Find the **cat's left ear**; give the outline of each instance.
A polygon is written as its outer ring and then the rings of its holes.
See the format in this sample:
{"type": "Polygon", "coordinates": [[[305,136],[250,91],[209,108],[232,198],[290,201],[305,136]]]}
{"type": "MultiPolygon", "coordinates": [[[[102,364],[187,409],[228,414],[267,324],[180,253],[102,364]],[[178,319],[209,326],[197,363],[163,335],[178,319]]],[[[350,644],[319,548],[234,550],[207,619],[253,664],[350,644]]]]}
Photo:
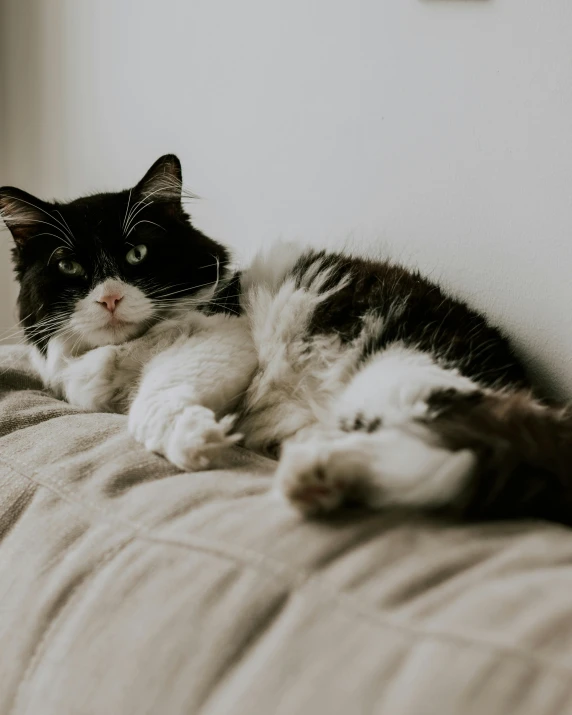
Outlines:
{"type": "Polygon", "coordinates": [[[48,206],[41,200],[15,187],[8,186],[0,188],[0,216],[10,231],[17,245],[22,246],[33,234],[38,232],[39,225],[53,221],[48,206]]]}
{"type": "Polygon", "coordinates": [[[182,198],[182,173],[181,164],[176,155],[168,154],[159,158],[147,172],[143,178],[136,186],[136,192],[140,194],[143,199],[148,199],[154,202],[161,203],[180,203],[182,198]]]}

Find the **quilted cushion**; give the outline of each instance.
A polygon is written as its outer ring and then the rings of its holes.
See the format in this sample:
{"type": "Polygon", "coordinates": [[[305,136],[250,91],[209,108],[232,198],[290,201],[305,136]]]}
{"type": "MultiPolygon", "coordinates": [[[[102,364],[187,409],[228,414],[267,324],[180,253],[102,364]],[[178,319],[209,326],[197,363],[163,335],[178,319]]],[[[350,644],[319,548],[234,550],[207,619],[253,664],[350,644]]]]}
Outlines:
{"type": "Polygon", "coordinates": [[[274,463],[236,448],[229,456],[228,469],[190,474],[181,473],[159,457],[146,452],[128,436],[124,416],[80,412],[42,391],[22,348],[2,348],[0,358],[0,715],[189,715],[359,715],[378,712],[394,715],[518,715],[543,715],[572,712],[572,531],[543,523],[464,525],[431,521],[395,513],[373,515],[356,512],[325,521],[305,521],[269,493],[274,463]]]}

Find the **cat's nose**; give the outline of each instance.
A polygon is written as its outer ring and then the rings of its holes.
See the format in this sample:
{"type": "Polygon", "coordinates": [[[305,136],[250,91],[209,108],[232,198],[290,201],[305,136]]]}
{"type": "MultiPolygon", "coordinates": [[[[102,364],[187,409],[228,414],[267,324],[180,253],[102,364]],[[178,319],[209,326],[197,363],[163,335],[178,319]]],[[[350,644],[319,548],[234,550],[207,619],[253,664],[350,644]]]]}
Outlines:
{"type": "Polygon", "coordinates": [[[113,313],[116,308],[118,303],[122,300],[123,296],[121,294],[113,293],[113,294],[104,295],[97,302],[106,308],[109,312],[113,313]]]}

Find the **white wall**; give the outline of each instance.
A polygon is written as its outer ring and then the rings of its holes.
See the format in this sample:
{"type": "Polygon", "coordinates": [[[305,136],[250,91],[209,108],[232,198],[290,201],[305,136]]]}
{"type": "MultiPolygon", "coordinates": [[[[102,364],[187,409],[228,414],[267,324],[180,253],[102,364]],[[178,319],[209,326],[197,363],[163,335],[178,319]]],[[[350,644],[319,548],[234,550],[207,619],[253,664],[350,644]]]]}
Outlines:
{"type": "Polygon", "coordinates": [[[24,133],[11,150],[12,181],[48,196],[69,197],[85,191],[130,185],[161,152],[175,151],[183,158],[187,185],[206,199],[195,206],[197,224],[245,253],[279,236],[318,242],[348,238],[420,266],[507,328],[543,383],[554,392],[572,394],[572,3],[568,0],[237,0],[6,0],[14,15],[34,10],[41,37],[40,91],[30,117],[23,103],[11,116],[13,136],[24,133]]]}

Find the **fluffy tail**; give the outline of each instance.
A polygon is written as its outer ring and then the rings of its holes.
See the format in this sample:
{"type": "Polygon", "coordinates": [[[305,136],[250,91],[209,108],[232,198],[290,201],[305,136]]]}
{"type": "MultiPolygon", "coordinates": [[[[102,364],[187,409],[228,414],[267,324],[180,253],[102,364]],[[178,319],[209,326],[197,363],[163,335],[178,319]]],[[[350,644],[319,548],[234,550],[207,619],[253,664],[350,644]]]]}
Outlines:
{"type": "Polygon", "coordinates": [[[507,392],[477,392],[469,395],[451,391],[442,391],[432,397],[426,424],[451,451],[469,448],[477,454],[479,466],[469,484],[454,500],[451,506],[455,514],[469,518],[540,518],[572,525],[572,408],[543,405],[527,391],[507,392]]]}

